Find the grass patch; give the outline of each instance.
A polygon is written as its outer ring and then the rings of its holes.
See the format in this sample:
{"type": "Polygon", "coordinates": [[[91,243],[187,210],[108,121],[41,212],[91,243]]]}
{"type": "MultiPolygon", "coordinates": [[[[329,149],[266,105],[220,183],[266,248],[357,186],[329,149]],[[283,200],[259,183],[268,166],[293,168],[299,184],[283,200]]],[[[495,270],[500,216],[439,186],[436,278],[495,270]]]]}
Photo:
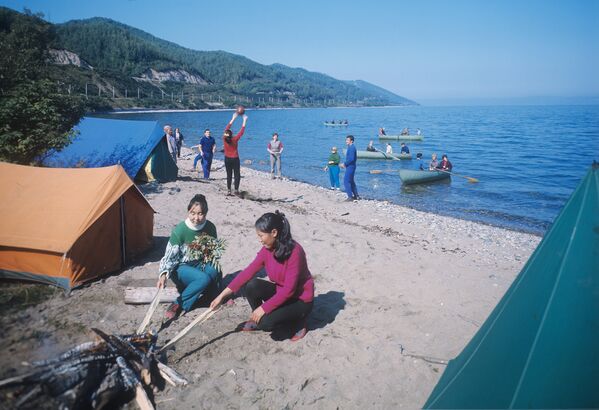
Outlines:
{"type": "Polygon", "coordinates": [[[49,285],[33,284],[9,283],[0,284],[0,312],[12,312],[22,310],[32,306],[34,306],[58,294],[63,292],[63,290],[49,285]]]}

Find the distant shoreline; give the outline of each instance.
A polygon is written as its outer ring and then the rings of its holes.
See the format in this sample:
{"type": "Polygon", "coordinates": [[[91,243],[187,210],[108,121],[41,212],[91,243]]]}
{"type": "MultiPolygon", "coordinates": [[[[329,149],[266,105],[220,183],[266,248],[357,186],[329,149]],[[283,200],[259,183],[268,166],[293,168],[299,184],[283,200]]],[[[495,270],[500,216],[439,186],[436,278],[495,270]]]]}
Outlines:
{"type": "MultiPolygon", "coordinates": [[[[233,111],[236,109],[232,108],[223,108],[209,109],[203,108],[205,109],[146,109],[116,110],[95,112],[95,114],[121,114],[154,113],[174,113],[197,112],[210,112],[233,111]]],[[[387,108],[401,108],[406,107],[417,106],[419,105],[392,105],[388,106],[353,107],[344,106],[328,107],[279,107],[257,108],[252,108],[246,107],[246,110],[250,111],[267,110],[296,110],[320,108],[332,109],[355,108],[374,108],[378,109],[387,108]]]]}

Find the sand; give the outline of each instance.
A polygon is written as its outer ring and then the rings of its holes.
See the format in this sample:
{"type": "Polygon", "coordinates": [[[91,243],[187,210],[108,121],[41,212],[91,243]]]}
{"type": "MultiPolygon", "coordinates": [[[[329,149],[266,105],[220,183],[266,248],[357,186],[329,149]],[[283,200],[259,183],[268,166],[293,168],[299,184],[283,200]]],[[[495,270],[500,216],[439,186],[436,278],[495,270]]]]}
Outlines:
{"type": "MultiPolygon", "coordinates": [[[[167,354],[167,362],[192,382],[187,388],[169,387],[156,394],[156,406],[161,409],[206,408],[414,408],[422,406],[444,370],[444,363],[458,354],[481,325],[512,282],[540,240],[537,236],[422,212],[379,201],[343,202],[346,194],[295,181],[270,179],[270,175],[242,167],[241,189],[246,198],[226,196],[226,181],[222,162],[214,161],[212,179],[207,183],[190,171],[193,155],[184,150],[178,181],[164,184],[148,184],[140,187],[155,210],[155,247],[130,268],[64,296],[61,291],[39,305],[0,318],[0,377],[27,370],[21,363],[46,358],[93,337],[87,328],[95,326],[112,333],[132,333],[143,318],[148,306],[124,305],[123,294],[125,286],[150,286],[156,283],[158,265],[172,227],[186,216],[186,204],[195,193],[205,193],[209,203],[208,219],[215,223],[219,236],[227,239],[228,247],[222,262],[226,274],[241,271],[261,248],[252,225],[262,213],[279,209],[287,215],[295,239],[304,247],[316,285],[316,296],[307,336],[299,342],[279,341],[266,332],[234,333],[235,327],[249,317],[250,307],[242,297],[191,332],[167,354]]],[[[183,317],[159,334],[163,344],[205,309],[200,308],[183,317]]],[[[159,306],[151,327],[158,328],[167,305],[159,306]]]]}

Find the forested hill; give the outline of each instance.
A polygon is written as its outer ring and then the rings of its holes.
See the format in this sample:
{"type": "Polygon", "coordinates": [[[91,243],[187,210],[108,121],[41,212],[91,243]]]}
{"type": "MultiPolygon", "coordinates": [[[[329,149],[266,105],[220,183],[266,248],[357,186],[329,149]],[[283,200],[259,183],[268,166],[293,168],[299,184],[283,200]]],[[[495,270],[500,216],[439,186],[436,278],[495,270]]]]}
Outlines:
{"type": "Polygon", "coordinates": [[[242,56],[222,51],[195,51],[158,38],[146,32],[106,18],[93,18],[84,20],[75,20],[53,26],[56,35],[52,45],[53,60],[56,64],[53,76],[59,92],[83,94],[98,106],[108,108],[146,107],[182,108],[230,107],[240,103],[250,106],[264,107],[343,106],[412,105],[417,103],[362,81],[341,81],[324,74],[312,72],[299,68],[292,68],[281,64],[263,65],[242,56]]]}

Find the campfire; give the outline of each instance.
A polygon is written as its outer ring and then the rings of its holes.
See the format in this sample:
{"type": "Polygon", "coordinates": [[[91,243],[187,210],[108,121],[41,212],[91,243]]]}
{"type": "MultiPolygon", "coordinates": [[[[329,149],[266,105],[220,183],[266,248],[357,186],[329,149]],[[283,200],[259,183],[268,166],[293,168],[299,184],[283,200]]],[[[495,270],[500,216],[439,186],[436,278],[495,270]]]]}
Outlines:
{"type": "Polygon", "coordinates": [[[52,359],[32,363],[33,370],[22,375],[0,380],[0,389],[6,390],[5,395],[14,408],[78,408],[111,409],[135,399],[142,410],[154,408],[151,399],[154,391],[162,389],[166,383],[176,386],[186,385],[188,381],[174,370],[159,361],[156,345],[158,335],[147,333],[125,336],[109,335],[98,329],[91,329],[97,336],[97,340],[81,344],[52,359]]]}

